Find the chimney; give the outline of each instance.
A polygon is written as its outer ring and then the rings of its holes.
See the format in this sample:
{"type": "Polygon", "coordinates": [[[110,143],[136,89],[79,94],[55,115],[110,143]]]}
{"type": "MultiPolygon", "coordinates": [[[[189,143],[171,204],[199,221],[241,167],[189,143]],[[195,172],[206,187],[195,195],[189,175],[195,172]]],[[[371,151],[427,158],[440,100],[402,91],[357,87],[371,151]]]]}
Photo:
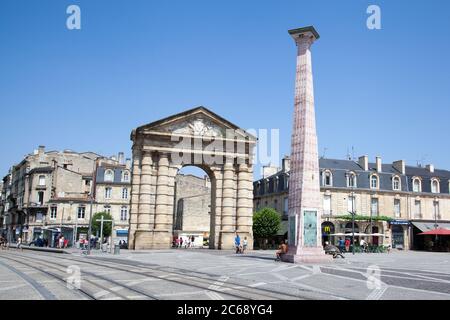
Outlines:
{"type": "Polygon", "coordinates": [[[278,167],[270,165],[268,166],[263,166],[262,170],[263,172],[263,178],[266,178],[277,173],[278,171],[278,167]]]}
{"type": "Polygon", "coordinates": [[[426,164],[426,169],[428,169],[430,173],[434,173],[434,165],[432,164],[428,164],[427,166],[426,164]]]}
{"type": "Polygon", "coordinates": [[[118,161],[120,165],[124,165],[125,163],[124,158],[124,154],[123,152],[119,152],[118,155],[118,161]]]}
{"type": "Polygon", "coordinates": [[[368,171],[369,168],[368,163],[368,156],[366,155],[364,156],[360,156],[358,160],[359,165],[363,168],[364,171],[368,171]]]}
{"type": "Polygon", "coordinates": [[[289,172],[290,170],[290,158],[289,156],[285,156],[282,160],[282,168],[283,172],[289,172]]]}
{"type": "Polygon", "coordinates": [[[127,158],[125,164],[127,169],[131,169],[132,163],[131,164],[131,159],[129,158],[127,158]]]}
{"type": "Polygon", "coordinates": [[[381,157],[377,156],[376,159],[376,168],[377,172],[382,172],[382,164],[381,157]]]}
{"type": "Polygon", "coordinates": [[[403,160],[399,160],[394,162],[393,161],[393,166],[397,171],[401,172],[402,175],[405,175],[406,172],[405,167],[405,161],[403,160]]]}

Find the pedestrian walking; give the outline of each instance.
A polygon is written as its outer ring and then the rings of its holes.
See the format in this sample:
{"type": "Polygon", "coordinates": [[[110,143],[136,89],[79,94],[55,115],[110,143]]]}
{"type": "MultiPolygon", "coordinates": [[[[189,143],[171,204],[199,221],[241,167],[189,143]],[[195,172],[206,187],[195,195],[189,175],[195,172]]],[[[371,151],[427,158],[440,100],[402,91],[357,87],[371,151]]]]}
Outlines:
{"type": "Polygon", "coordinates": [[[338,245],[338,247],[342,254],[343,251],[344,253],[345,245],[345,241],[341,238],[339,238],[338,245]]]}
{"type": "Polygon", "coordinates": [[[350,239],[347,238],[345,241],[345,248],[346,252],[349,252],[350,250],[350,239]]]}
{"type": "Polygon", "coordinates": [[[242,252],[242,253],[246,253],[244,252],[246,251],[248,246],[248,241],[246,236],[243,241],[242,252]]]}
{"type": "Polygon", "coordinates": [[[59,247],[61,250],[64,246],[64,239],[65,241],[64,236],[60,235],[62,236],[59,238],[59,247]]]}
{"type": "Polygon", "coordinates": [[[191,238],[191,245],[194,249],[195,243],[195,238],[193,235],[191,238]]]}
{"type": "Polygon", "coordinates": [[[180,248],[184,247],[183,246],[183,243],[184,241],[182,237],[180,237],[180,248]]]}
{"type": "Polygon", "coordinates": [[[23,251],[22,244],[22,239],[23,238],[19,237],[17,243],[17,249],[21,249],[19,250],[23,251]]]}
{"type": "Polygon", "coordinates": [[[241,242],[239,234],[236,234],[235,240],[236,254],[240,253],[240,248],[241,242]]]}

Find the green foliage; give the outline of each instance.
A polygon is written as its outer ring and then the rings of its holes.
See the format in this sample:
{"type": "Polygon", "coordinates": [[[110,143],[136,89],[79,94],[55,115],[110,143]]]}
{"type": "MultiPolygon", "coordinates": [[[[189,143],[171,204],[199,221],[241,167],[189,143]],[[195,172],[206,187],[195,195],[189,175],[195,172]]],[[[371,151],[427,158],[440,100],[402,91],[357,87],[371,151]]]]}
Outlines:
{"type": "MultiPolygon", "coordinates": [[[[106,212],[100,212],[95,214],[92,218],[92,234],[94,235],[98,233],[99,234],[100,234],[101,226],[101,220],[100,222],[102,215],[104,220],[112,220],[112,215],[106,212]]],[[[112,227],[112,222],[104,222],[103,225],[103,237],[107,237],[111,235],[112,227]]]]}
{"type": "MultiPolygon", "coordinates": [[[[393,218],[386,216],[371,216],[373,217],[360,215],[355,215],[355,221],[371,221],[369,220],[376,221],[389,221],[393,220],[393,218]]],[[[352,216],[353,215],[350,214],[346,215],[334,216],[334,218],[342,220],[352,220],[352,216]]]]}
{"type": "Polygon", "coordinates": [[[276,235],[280,228],[281,220],[280,216],[277,211],[271,208],[263,208],[254,214],[253,219],[253,233],[256,238],[268,238],[276,235]]]}

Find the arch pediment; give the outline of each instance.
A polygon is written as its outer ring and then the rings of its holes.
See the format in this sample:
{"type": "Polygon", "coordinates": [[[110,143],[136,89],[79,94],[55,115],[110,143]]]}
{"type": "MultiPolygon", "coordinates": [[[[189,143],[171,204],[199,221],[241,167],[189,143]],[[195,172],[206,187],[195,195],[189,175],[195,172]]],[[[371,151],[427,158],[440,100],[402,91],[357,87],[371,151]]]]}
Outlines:
{"type": "Polygon", "coordinates": [[[161,133],[193,136],[216,137],[226,138],[230,131],[239,139],[247,139],[250,141],[256,141],[257,138],[232,123],[209,110],[203,107],[198,107],[160,120],[159,120],[140,127],[133,131],[132,136],[141,133],[161,133]]]}

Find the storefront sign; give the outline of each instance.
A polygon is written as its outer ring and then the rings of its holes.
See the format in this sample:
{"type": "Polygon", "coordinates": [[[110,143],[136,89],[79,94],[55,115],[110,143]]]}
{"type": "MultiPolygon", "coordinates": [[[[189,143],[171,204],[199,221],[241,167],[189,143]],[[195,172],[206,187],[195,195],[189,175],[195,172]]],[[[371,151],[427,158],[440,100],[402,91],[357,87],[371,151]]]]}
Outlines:
{"type": "Polygon", "coordinates": [[[409,225],[410,223],[409,221],[405,220],[391,220],[389,223],[392,225],[409,225]]]}

